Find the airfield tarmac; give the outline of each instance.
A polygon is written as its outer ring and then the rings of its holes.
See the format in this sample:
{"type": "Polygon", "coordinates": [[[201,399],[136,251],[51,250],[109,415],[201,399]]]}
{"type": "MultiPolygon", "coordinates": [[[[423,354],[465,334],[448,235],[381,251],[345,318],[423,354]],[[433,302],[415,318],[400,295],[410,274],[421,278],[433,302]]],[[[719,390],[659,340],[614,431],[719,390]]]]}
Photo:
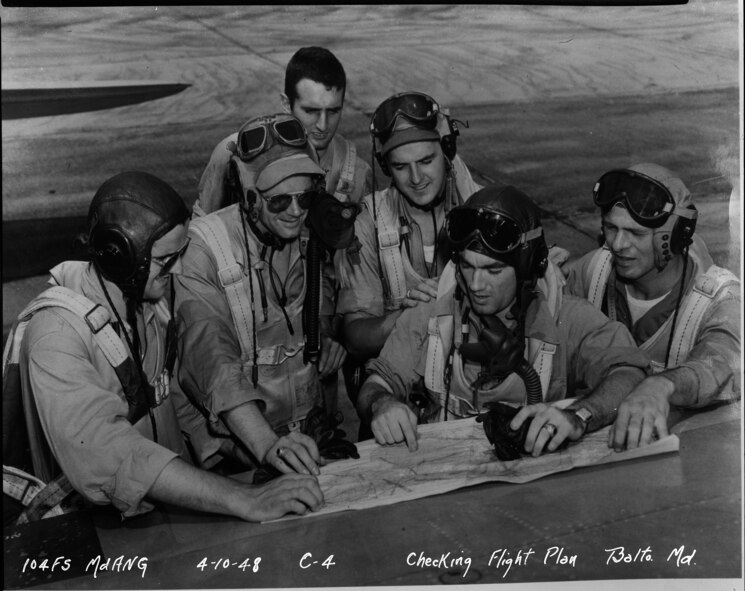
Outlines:
{"type": "Polygon", "coordinates": [[[45,270],[70,253],[67,241],[81,223],[95,189],[109,176],[126,169],[145,169],[167,180],[192,202],[196,197],[197,181],[214,145],[253,115],[279,111],[285,64],[299,46],[325,45],[341,59],[348,75],[348,90],[340,133],[356,141],[361,157],[371,159],[368,120],[376,105],[392,93],[407,89],[428,92],[463,122],[458,151],[481,182],[510,182],[534,197],[545,212],[547,241],[563,245],[575,256],[595,245],[599,222],[590,197],[593,183],[605,170],[642,161],[654,161],[679,172],[692,191],[702,214],[696,231],[708,242],[716,262],[740,273],[740,150],[741,146],[739,36],[742,3],[735,0],[695,0],[686,5],[627,7],[536,6],[334,6],[50,8],[2,8],[2,86],[32,86],[36,82],[148,80],[190,84],[189,88],[173,96],[131,106],[60,116],[2,122],[3,333],[22,306],[45,285],[45,270]],[[20,221],[43,218],[48,222],[39,236],[30,236],[20,221]]]}

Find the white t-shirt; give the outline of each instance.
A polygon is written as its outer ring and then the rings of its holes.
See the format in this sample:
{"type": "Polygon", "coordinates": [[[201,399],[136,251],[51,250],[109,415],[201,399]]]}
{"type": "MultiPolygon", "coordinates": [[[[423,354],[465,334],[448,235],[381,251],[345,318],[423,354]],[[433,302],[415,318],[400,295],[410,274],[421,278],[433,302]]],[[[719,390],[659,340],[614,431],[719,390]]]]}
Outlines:
{"type": "Polygon", "coordinates": [[[632,323],[635,323],[649,311],[653,307],[664,299],[670,292],[664,294],[658,298],[649,300],[639,299],[631,295],[628,285],[625,286],[626,296],[628,306],[632,321],[632,323]]]}

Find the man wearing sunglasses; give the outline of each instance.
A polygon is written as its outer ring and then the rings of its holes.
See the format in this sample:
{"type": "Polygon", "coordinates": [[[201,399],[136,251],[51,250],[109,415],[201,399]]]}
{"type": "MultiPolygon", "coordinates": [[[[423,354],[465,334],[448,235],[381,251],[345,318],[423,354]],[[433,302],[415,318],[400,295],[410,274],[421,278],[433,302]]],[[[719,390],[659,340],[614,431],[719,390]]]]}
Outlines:
{"type": "MultiPolygon", "coordinates": [[[[375,156],[384,173],[391,178],[391,186],[364,197],[362,211],[356,222],[355,230],[358,241],[338,262],[337,274],[341,286],[337,311],[344,314],[344,332],[348,351],[361,361],[377,355],[403,309],[425,302],[436,295],[436,281],[448,259],[448,244],[443,232],[446,213],[480,188],[472,179],[467,167],[456,153],[457,126],[432,97],[418,92],[405,92],[391,96],[380,104],[373,115],[370,126],[375,156]]],[[[355,388],[348,386],[351,398],[355,399],[355,388]]]]}
{"type": "Polygon", "coordinates": [[[315,163],[301,124],[291,115],[278,114],[251,119],[241,128],[228,169],[228,188],[233,194],[231,206],[193,220],[190,232],[191,242],[183,261],[183,271],[176,279],[176,307],[180,333],[180,383],[190,400],[210,422],[208,432],[199,421],[189,437],[202,465],[212,466],[228,456],[237,459],[245,466],[268,465],[283,473],[318,474],[322,459],[315,441],[303,432],[307,415],[321,404],[320,380],[337,372],[347,353],[332,335],[333,278],[323,273],[320,319],[304,319],[304,306],[311,281],[307,270],[304,231],[308,209],[323,189],[323,170],[315,163]],[[309,322],[320,322],[321,348],[317,363],[305,362],[309,322]]]}
{"type": "Polygon", "coordinates": [[[475,416],[499,401],[524,406],[511,421],[510,428],[516,431],[530,418],[522,449],[535,457],[612,422],[615,408],[627,393],[644,378],[649,359],[637,348],[624,325],[610,320],[583,299],[562,294],[563,276],[549,260],[538,207],[524,194],[513,187],[487,186],[447,214],[446,232],[454,252],[440,279],[434,298],[402,313],[378,357],[367,364],[369,375],[361,390],[357,406],[361,419],[369,423],[377,442],[384,445],[405,442],[411,452],[417,449],[417,424],[475,416]],[[584,396],[564,409],[553,404],[575,394],[584,396]]]}
{"type": "MultiPolygon", "coordinates": [[[[303,125],[317,161],[325,172],[325,190],[341,201],[358,203],[364,195],[370,192],[372,184],[372,172],[370,166],[357,156],[356,146],[337,133],[342,114],[346,89],[346,76],[342,65],[330,50],[320,47],[303,47],[296,52],[287,64],[285,76],[284,91],[280,97],[284,111],[296,117],[303,125]]],[[[215,147],[199,183],[199,199],[195,210],[209,213],[230,204],[230,196],[224,185],[230,153],[229,144],[238,140],[234,134],[226,138],[215,147]]]]}
{"type": "MultiPolygon", "coordinates": [[[[50,500],[37,508],[34,499],[24,515],[34,520],[74,489],[91,504],[112,505],[126,517],[152,510],[151,501],[160,501],[202,511],[234,515],[252,522],[276,518],[288,512],[303,513],[320,505],[323,497],[315,479],[297,475],[261,488],[247,485],[193,467],[169,393],[175,339],[167,293],[172,274],[180,271],[179,258],[189,246],[188,232],[190,212],[181,197],[166,182],[145,172],[125,172],[110,178],[99,189],[90,204],[86,240],[92,262],[66,261],[51,270],[53,287],[34,301],[20,320],[25,332],[16,324],[5,351],[18,350],[20,385],[24,401],[25,420],[18,421],[30,426],[33,472],[45,482],[53,481],[44,494],[50,493],[50,500]]],[[[3,446],[4,463],[11,456],[3,446]]]]}
{"type": "Polygon", "coordinates": [[[739,397],[740,350],[739,323],[741,308],[739,280],[730,272],[714,265],[702,240],[694,234],[698,214],[688,189],[676,174],[656,164],[647,163],[607,172],[596,183],[593,194],[595,204],[600,208],[604,246],[565,266],[569,292],[587,298],[608,316],[625,324],[634,336],[636,343],[650,355],[656,373],[643,381],[620,406],[610,443],[617,449],[638,447],[668,434],[670,407],[701,408],[717,400],[730,400],[739,397]]]}

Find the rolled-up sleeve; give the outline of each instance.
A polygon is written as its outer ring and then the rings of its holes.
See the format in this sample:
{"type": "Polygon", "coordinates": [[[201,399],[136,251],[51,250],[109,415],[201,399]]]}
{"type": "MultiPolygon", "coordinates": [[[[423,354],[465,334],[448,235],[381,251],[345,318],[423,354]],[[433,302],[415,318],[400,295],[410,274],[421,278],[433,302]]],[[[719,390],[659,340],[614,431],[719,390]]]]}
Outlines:
{"type": "Polygon", "coordinates": [[[30,321],[21,354],[21,366],[28,368],[24,378],[35,402],[41,426],[55,459],[75,489],[95,504],[112,504],[127,516],[141,512],[143,499],[166,465],[179,454],[151,441],[126,419],[128,408],[115,373],[99,349],[86,342],[63,312],[41,311],[30,321]]]}

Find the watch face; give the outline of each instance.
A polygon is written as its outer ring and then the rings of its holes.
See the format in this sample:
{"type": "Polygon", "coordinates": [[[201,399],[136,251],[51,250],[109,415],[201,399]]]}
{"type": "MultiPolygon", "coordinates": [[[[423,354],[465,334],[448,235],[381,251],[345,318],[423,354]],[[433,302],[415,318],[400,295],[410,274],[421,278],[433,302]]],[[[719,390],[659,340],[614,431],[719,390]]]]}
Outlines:
{"type": "Polygon", "coordinates": [[[580,408],[575,411],[576,416],[585,423],[589,422],[592,417],[592,414],[588,409],[584,408],[580,408]]]}

